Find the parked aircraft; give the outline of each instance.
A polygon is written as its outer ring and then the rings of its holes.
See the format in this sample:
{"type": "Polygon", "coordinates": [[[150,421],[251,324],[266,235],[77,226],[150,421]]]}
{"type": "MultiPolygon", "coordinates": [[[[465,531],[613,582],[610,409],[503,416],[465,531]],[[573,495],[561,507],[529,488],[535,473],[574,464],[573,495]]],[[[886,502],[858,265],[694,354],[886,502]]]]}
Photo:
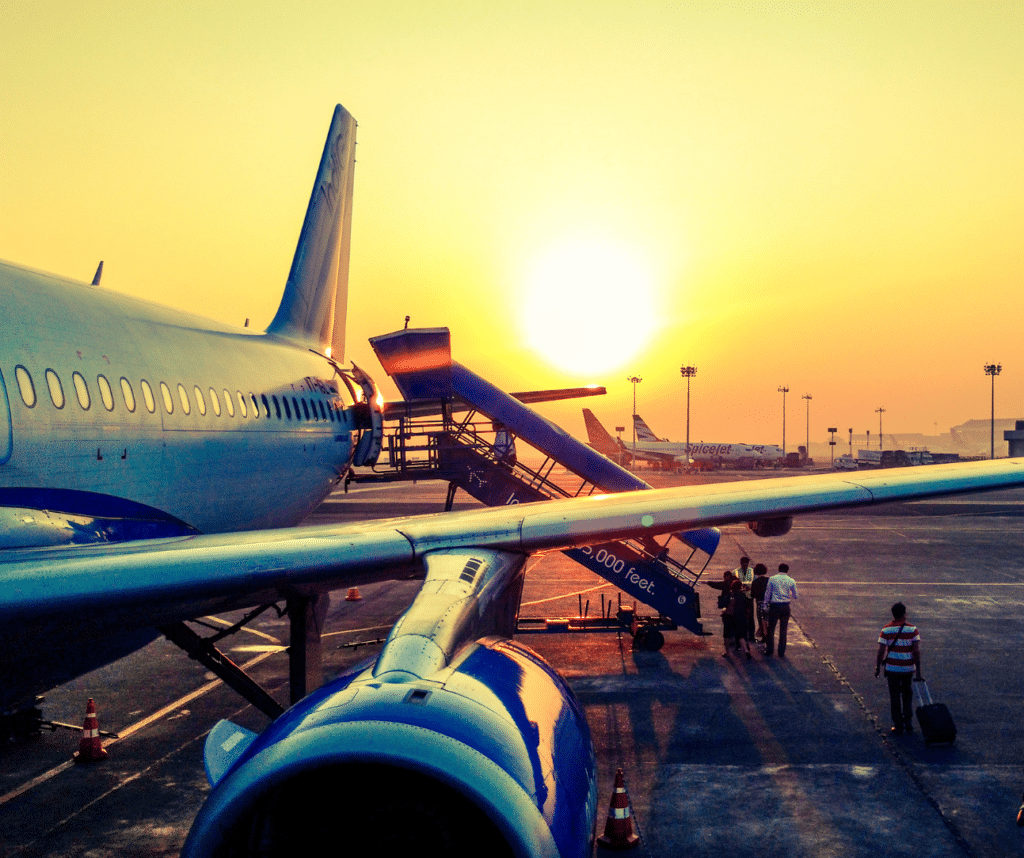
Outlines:
{"type": "MultiPolygon", "coordinates": [[[[1024,484],[1024,459],[869,474],[816,476],[594,496],[352,525],[288,527],[309,513],[354,464],[373,462],[381,444],[382,408],[374,382],[361,369],[341,367],[356,122],[337,107],[280,309],[265,333],[231,328],[24,268],[0,264],[0,540],[0,648],[0,705],[8,710],[50,685],[137,646],[160,632],[214,663],[220,655],[182,623],[196,616],[287,601],[292,624],[293,706],[258,736],[224,721],[213,728],[206,746],[206,769],[214,786],[182,850],[185,856],[291,855],[320,849],[337,827],[339,809],[375,809],[380,825],[345,825],[346,847],[407,853],[442,842],[447,855],[589,856],[597,810],[594,754],[582,708],[554,669],[512,638],[527,556],[533,552],[672,533],[697,527],[752,521],[758,533],[783,532],[794,513],[1024,484]],[[420,594],[393,630],[377,659],[307,694],[316,683],[317,622],[326,590],[409,576],[425,580],[420,594]]],[[[222,673],[242,687],[247,678],[227,668],[222,673]]]]}
{"type": "MultiPolygon", "coordinates": [[[[772,465],[784,458],[782,448],[775,445],[723,444],[694,442],[689,445],[688,455],[690,461],[699,465],[710,465],[727,464],[738,467],[750,467],[772,465]]],[[[666,459],[673,449],[680,450],[684,457],[687,453],[687,445],[658,438],[642,418],[638,415],[632,415],[638,443],[643,442],[647,446],[647,452],[666,459]]]]}
{"type": "Polygon", "coordinates": [[[677,468],[688,467],[713,467],[725,464],[741,468],[749,468],[772,465],[782,458],[782,449],[773,445],[716,444],[696,442],[689,445],[658,438],[639,415],[634,415],[634,425],[636,432],[636,442],[626,442],[611,436],[590,409],[582,409],[590,445],[611,459],[630,461],[633,457],[665,466],[677,468]]]}

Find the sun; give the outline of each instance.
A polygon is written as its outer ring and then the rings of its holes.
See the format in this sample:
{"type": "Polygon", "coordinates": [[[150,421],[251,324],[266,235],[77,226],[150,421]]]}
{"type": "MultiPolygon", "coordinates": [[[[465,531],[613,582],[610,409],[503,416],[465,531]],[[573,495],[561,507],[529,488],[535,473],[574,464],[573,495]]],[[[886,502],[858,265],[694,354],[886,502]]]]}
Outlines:
{"type": "Polygon", "coordinates": [[[658,326],[654,279],[636,255],[622,247],[596,240],[575,240],[552,248],[538,257],[525,278],[521,309],[521,323],[527,346],[552,366],[572,374],[593,376],[626,366],[649,342],[658,326]]]}

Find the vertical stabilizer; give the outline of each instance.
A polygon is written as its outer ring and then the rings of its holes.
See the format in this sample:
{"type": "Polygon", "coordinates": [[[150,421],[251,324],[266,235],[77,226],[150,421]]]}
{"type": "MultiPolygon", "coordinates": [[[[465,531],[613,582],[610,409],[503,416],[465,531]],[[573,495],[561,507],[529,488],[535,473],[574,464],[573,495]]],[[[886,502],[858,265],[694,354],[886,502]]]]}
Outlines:
{"type": "Polygon", "coordinates": [[[615,439],[609,434],[590,409],[584,408],[583,414],[588,436],[588,440],[591,447],[606,456],[613,457],[619,453],[619,446],[615,439]]]}
{"type": "Polygon", "coordinates": [[[664,440],[658,438],[639,415],[634,414],[633,417],[637,441],[657,441],[664,440]]]}
{"type": "Polygon", "coordinates": [[[338,105],[335,110],[283,297],[275,318],[267,329],[268,333],[307,344],[322,351],[328,350],[336,361],[343,361],[355,154],[356,121],[342,106],[338,105]]]}

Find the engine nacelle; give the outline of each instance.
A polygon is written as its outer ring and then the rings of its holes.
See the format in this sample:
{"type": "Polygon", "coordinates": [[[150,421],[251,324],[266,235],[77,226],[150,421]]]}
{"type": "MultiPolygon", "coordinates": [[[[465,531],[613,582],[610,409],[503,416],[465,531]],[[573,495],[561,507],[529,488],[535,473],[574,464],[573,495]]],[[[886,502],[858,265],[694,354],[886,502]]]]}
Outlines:
{"type": "Polygon", "coordinates": [[[582,858],[591,854],[596,808],[595,759],[589,729],[578,701],[558,674],[531,650],[506,638],[492,637],[468,645],[446,669],[425,680],[390,682],[375,678],[369,669],[331,683],[294,706],[259,736],[222,721],[207,740],[207,768],[216,784],[190,831],[182,856],[278,856],[322,853],[325,841],[350,854],[411,855],[434,847],[445,856],[556,856],[582,858]],[[242,750],[230,764],[218,765],[233,750],[242,750]]]}
{"type": "Polygon", "coordinates": [[[782,536],[788,533],[791,529],[793,522],[792,516],[786,516],[775,518],[763,519],[747,522],[747,526],[756,535],[760,537],[773,537],[782,536]]]}

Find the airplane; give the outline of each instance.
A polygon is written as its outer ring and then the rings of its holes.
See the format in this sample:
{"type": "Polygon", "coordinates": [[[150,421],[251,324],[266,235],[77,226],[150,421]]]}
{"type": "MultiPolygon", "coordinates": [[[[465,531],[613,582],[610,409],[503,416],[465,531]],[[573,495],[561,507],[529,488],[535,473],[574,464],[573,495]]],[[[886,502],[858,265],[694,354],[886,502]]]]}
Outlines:
{"type": "Polygon", "coordinates": [[[360,826],[345,826],[346,847],[408,853],[434,841],[454,855],[590,856],[597,815],[595,755],[582,708],[556,669],[513,638],[526,566],[530,554],[745,522],[761,536],[786,532],[798,513],[1024,485],[1024,459],[623,492],[353,524],[295,526],[355,465],[372,462],[381,446],[383,409],[376,385],[359,367],[342,367],[356,122],[339,104],[334,114],[280,308],[265,333],[233,328],[59,277],[0,263],[0,537],[0,708],[13,711],[38,692],[164,634],[210,664],[251,700],[260,696],[185,620],[285,601],[291,625],[292,706],[284,713],[272,698],[260,706],[273,720],[260,735],[221,720],[206,739],[205,766],[213,788],[194,822],[182,856],[290,855],[329,842],[341,808],[358,808],[360,826]],[[379,656],[322,685],[317,674],[318,626],[329,590],[409,577],[423,580],[420,593],[392,630],[379,656]]]}
{"type": "MultiPolygon", "coordinates": [[[[689,458],[693,463],[710,465],[729,464],[738,467],[750,467],[772,465],[784,458],[783,449],[776,445],[720,444],[699,442],[689,444],[689,458]]],[[[665,445],[673,444],[666,439],[659,439],[642,418],[638,415],[633,415],[634,425],[638,441],[653,445],[659,443],[665,445]]],[[[686,444],[675,444],[674,447],[682,447],[685,453],[686,444]]],[[[648,453],[653,448],[649,446],[648,453]]]]}
{"type": "Polygon", "coordinates": [[[741,468],[749,468],[772,465],[783,457],[781,448],[773,445],[713,444],[698,442],[690,444],[671,442],[657,437],[639,415],[633,415],[637,441],[627,443],[610,435],[590,409],[582,409],[590,445],[612,459],[630,461],[635,458],[674,468],[691,467],[706,468],[726,464],[741,468]]]}

